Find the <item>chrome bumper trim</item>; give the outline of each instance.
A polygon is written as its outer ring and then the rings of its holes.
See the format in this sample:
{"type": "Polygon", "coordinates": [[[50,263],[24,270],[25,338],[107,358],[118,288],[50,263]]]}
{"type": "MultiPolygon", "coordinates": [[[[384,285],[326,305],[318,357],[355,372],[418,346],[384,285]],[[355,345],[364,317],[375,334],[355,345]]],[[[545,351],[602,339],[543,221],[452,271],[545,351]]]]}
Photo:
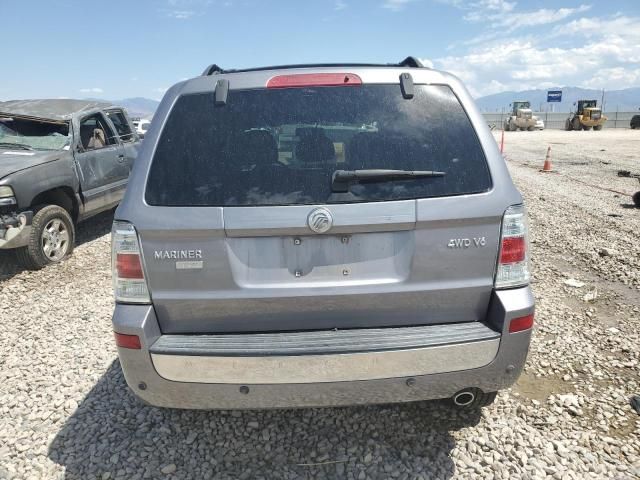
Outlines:
{"type": "Polygon", "coordinates": [[[473,369],[487,365],[496,357],[501,339],[497,339],[413,349],[341,354],[239,357],[235,356],[195,356],[158,354],[150,353],[154,368],[161,377],[175,382],[222,384],[300,384],[370,380],[424,375],[473,369]]]}

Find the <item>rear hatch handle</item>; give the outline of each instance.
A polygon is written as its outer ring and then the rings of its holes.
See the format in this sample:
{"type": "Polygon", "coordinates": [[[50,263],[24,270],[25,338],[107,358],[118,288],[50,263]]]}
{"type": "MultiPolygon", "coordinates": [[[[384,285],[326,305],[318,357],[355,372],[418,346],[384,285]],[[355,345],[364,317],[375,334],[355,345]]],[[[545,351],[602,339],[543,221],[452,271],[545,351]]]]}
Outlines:
{"type": "Polygon", "coordinates": [[[447,173],[438,171],[417,171],[384,169],[364,169],[362,170],[337,170],[333,172],[331,186],[333,192],[341,193],[348,192],[350,184],[359,183],[371,183],[389,181],[436,177],[443,177],[447,173]]]}

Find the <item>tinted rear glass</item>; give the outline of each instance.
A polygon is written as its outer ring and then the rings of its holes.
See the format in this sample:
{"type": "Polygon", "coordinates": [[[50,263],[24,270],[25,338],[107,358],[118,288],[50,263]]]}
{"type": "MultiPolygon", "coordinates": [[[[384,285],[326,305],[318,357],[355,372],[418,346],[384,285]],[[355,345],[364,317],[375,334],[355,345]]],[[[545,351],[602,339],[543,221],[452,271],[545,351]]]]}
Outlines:
{"type": "Polygon", "coordinates": [[[360,86],[274,89],[230,90],[225,106],[214,106],[214,93],[184,95],[177,100],[165,124],[155,152],[146,189],[146,201],[152,205],[177,206],[242,206],[316,204],[381,201],[467,194],[487,191],[491,186],[491,179],[482,148],[467,115],[451,90],[445,86],[416,86],[414,99],[403,99],[399,85],[364,85],[360,86]],[[352,185],[348,194],[331,192],[331,176],[337,170],[377,169],[422,170],[444,171],[447,175],[440,177],[352,185]]]}

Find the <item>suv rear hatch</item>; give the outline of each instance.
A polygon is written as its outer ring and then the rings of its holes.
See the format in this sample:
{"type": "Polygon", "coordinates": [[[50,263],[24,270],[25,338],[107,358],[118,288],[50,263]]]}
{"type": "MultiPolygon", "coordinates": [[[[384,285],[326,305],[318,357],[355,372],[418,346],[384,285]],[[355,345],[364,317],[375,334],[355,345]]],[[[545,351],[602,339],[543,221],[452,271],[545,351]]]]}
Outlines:
{"type": "Polygon", "coordinates": [[[251,332],[423,325],[484,320],[492,291],[505,201],[495,197],[487,161],[475,130],[459,100],[447,85],[415,85],[412,99],[398,85],[362,83],[356,75],[348,74],[349,86],[327,86],[316,78],[307,83],[295,75],[271,84],[288,88],[230,89],[225,103],[216,101],[213,91],[178,96],[159,134],[144,193],[146,202],[159,216],[136,225],[141,243],[150,294],[163,333],[251,332]],[[379,169],[441,172],[445,175],[349,182],[346,189],[331,181],[337,169],[349,172],[379,169]]]}

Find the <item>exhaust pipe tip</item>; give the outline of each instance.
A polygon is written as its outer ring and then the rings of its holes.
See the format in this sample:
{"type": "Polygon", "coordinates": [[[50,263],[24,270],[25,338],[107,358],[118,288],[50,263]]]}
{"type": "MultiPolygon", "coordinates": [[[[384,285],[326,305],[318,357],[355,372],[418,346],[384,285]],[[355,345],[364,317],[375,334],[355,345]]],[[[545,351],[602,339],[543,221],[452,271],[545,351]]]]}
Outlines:
{"type": "Polygon", "coordinates": [[[476,397],[474,392],[470,390],[464,390],[455,394],[452,399],[454,404],[460,407],[464,407],[469,405],[475,401],[476,397]]]}

